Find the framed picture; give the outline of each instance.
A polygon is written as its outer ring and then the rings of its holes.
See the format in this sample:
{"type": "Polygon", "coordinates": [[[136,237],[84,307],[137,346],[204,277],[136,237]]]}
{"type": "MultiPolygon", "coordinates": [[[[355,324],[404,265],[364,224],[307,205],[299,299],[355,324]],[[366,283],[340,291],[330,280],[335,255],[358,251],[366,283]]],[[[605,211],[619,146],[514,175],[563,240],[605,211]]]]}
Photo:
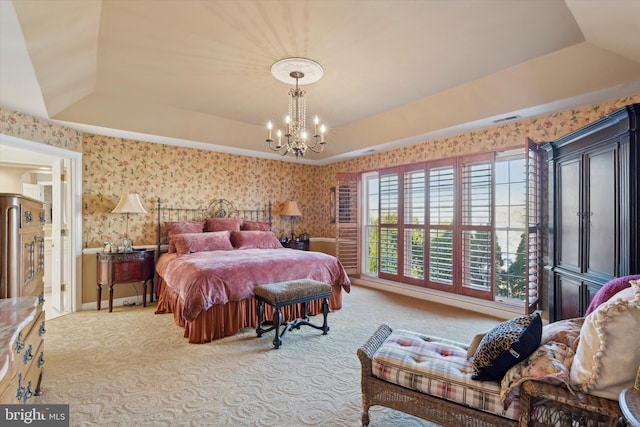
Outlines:
{"type": "Polygon", "coordinates": [[[336,220],[336,188],[331,186],[330,191],[330,207],[329,205],[330,213],[330,222],[335,224],[336,220]]]}

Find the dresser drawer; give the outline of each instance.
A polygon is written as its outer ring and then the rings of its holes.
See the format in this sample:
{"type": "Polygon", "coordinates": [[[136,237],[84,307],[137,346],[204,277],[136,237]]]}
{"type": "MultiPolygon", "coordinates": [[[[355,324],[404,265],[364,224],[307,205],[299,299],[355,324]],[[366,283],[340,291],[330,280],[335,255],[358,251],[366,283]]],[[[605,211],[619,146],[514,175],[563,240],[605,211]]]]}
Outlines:
{"type": "Polygon", "coordinates": [[[6,389],[0,392],[0,404],[16,404],[21,403],[23,404],[30,403],[32,398],[40,392],[40,387],[41,375],[44,362],[44,342],[41,340],[37,349],[33,350],[33,359],[27,364],[17,363],[19,369],[15,373],[11,381],[7,384],[6,389]]]}
{"type": "MultiPolygon", "coordinates": [[[[43,340],[43,336],[45,332],[45,315],[44,311],[40,311],[35,320],[23,330],[27,331],[23,339],[20,343],[16,343],[16,345],[21,347],[16,356],[15,363],[22,366],[30,364],[36,356],[36,351],[40,346],[40,344],[43,340]]],[[[14,350],[18,350],[16,347],[14,350]]]]}
{"type": "Polygon", "coordinates": [[[36,394],[40,392],[40,385],[42,369],[44,362],[44,348],[45,320],[45,312],[41,310],[41,305],[34,307],[35,319],[25,325],[18,334],[17,338],[11,345],[11,359],[6,372],[0,383],[0,404],[13,403],[26,403],[36,394]]]}

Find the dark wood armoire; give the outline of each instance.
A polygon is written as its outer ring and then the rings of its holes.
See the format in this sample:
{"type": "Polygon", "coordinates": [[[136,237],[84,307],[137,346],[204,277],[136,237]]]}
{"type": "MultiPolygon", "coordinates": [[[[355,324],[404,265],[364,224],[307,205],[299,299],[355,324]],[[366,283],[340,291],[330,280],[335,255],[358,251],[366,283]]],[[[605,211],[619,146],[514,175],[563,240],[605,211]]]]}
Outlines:
{"type": "Polygon", "coordinates": [[[640,272],[639,233],[640,146],[638,125],[640,116],[640,104],[632,104],[553,142],[543,145],[548,153],[549,172],[549,256],[546,268],[549,274],[549,299],[550,321],[582,316],[596,292],[610,279],[640,272]]]}

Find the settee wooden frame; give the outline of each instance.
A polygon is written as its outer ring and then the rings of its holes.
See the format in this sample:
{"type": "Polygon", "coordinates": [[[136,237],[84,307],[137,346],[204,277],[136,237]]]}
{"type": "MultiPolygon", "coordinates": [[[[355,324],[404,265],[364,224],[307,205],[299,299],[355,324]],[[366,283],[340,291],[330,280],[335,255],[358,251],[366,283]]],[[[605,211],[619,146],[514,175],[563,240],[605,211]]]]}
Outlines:
{"type": "Polygon", "coordinates": [[[580,393],[573,394],[565,388],[541,382],[527,381],[522,384],[520,400],[520,420],[511,420],[457,403],[416,391],[383,380],[373,375],[372,360],[376,351],[391,333],[392,329],[387,325],[382,324],[376,331],[356,352],[361,363],[362,411],[362,427],[369,426],[369,408],[376,405],[382,406],[410,414],[446,427],[471,426],[475,427],[530,426],[564,426],[609,427],[625,425],[619,405],[614,401],[580,393]]]}

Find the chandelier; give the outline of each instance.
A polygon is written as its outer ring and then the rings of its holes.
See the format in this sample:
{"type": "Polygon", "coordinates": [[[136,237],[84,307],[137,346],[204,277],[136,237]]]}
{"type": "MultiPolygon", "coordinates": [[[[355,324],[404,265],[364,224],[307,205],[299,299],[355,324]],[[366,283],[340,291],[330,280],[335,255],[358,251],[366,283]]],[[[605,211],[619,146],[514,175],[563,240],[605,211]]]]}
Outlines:
{"type": "Polygon", "coordinates": [[[280,81],[287,83],[295,83],[295,88],[289,89],[289,99],[288,114],[285,120],[286,127],[284,131],[279,128],[276,132],[276,140],[273,139],[273,123],[269,121],[267,127],[267,142],[271,150],[279,152],[283,156],[291,153],[295,154],[296,158],[304,156],[307,149],[317,153],[323,152],[326,142],[324,138],[326,129],[324,125],[320,125],[317,115],[314,120],[313,134],[309,136],[306,126],[306,103],[305,99],[306,91],[299,88],[300,80],[304,78],[304,84],[314,83],[322,77],[323,69],[317,62],[303,58],[285,58],[273,64],[271,70],[273,77],[280,81]]]}

